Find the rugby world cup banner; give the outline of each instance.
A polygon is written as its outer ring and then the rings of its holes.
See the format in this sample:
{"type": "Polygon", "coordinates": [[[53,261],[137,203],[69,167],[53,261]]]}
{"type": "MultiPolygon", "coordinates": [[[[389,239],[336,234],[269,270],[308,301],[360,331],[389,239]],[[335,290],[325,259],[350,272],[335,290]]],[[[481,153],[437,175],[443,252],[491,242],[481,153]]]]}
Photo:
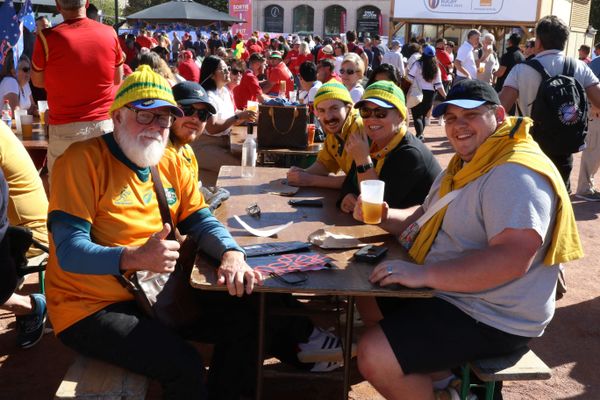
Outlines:
{"type": "Polygon", "coordinates": [[[410,6],[407,6],[407,0],[394,0],[394,18],[400,19],[449,20],[503,21],[528,22],[535,22],[537,19],[537,13],[539,0],[422,0],[412,0],[410,6]]]}
{"type": "Polygon", "coordinates": [[[235,35],[240,31],[244,39],[249,38],[252,33],[252,0],[229,0],[229,15],[239,19],[247,22],[239,24],[234,24],[232,27],[232,34],[235,35]]]}

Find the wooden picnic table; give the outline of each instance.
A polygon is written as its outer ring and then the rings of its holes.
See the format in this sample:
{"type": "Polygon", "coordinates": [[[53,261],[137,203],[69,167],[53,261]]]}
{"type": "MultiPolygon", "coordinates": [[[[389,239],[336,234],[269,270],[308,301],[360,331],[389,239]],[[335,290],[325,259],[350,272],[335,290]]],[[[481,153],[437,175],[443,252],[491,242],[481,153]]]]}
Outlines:
{"type": "MultiPolygon", "coordinates": [[[[215,215],[230,231],[240,245],[287,241],[306,241],[310,233],[322,228],[332,232],[350,234],[364,243],[383,244],[389,248],[387,258],[407,258],[406,253],[392,236],[377,226],[362,224],[337,209],[335,204],[339,194],[335,190],[315,188],[301,188],[293,199],[323,199],[323,207],[294,207],[288,204],[289,197],[263,193],[268,182],[285,177],[287,169],[257,167],[254,178],[241,178],[241,167],[223,166],[220,172],[217,185],[230,191],[231,197],[217,209],[215,215]],[[246,232],[232,216],[237,215],[244,221],[256,229],[276,226],[293,221],[291,226],[278,233],[276,237],[266,238],[255,237],[246,232]],[[248,216],[245,208],[256,202],[262,211],[259,219],[248,216]]],[[[367,279],[374,265],[354,261],[352,257],[357,249],[327,250],[312,246],[311,250],[333,258],[336,268],[308,272],[306,281],[300,285],[289,285],[270,278],[265,280],[264,285],[254,287],[261,297],[259,315],[259,352],[257,386],[257,399],[262,393],[262,366],[264,354],[264,295],[269,292],[282,293],[307,293],[317,295],[338,295],[347,297],[345,333],[344,331],[344,376],[343,399],[348,397],[353,325],[353,311],[356,296],[417,297],[432,297],[430,289],[412,289],[400,286],[384,288],[371,284],[367,279]]],[[[224,286],[216,285],[216,269],[198,256],[191,276],[191,286],[206,290],[225,290],[224,286]]]]}

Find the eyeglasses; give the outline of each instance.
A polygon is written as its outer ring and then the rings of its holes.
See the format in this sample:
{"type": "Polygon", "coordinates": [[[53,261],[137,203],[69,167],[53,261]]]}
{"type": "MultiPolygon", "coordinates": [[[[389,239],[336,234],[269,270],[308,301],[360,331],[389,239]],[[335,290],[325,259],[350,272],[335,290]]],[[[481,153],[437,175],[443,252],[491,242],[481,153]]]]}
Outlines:
{"type": "Polygon", "coordinates": [[[388,109],[377,107],[379,108],[375,108],[361,107],[359,110],[360,115],[363,119],[372,118],[383,119],[387,117],[388,113],[388,109]]]}
{"type": "Polygon", "coordinates": [[[24,67],[20,69],[21,71],[26,72],[24,73],[30,72],[30,67],[24,67]]]}
{"type": "Polygon", "coordinates": [[[235,75],[242,74],[243,72],[243,71],[236,69],[231,68],[231,74],[235,75]]]}
{"type": "Polygon", "coordinates": [[[183,112],[185,117],[190,117],[195,115],[193,114],[197,114],[199,120],[203,122],[206,122],[211,115],[212,115],[208,109],[197,109],[192,106],[180,106],[183,112]]]}
{"type": "Polygon", "coordinates": [[[168,128],[171,126],[173,119],[171,115],[156,114],[149,111],[144,110],[140,110],[133,107],[127,106],[127,108],[132,111],[136,114],[136,122],[142,125],[150,125],[156,120],[158,121],[158,125],[162,128],[168,128]]]}
{"type": "Polygon", "coordinates": [[[352,75],[356,72],[355,70],[345,69],[342,68],[339,70],[340,74],[344,75],[342,74],[352,75]]]}

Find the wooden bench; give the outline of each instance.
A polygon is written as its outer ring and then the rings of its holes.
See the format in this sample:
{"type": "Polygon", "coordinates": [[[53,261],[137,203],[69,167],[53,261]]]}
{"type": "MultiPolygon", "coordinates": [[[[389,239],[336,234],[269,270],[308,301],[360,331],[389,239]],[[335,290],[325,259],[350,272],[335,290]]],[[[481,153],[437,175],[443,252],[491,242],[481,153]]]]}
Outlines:
{"type": "Polygon", "coordinates": [[[119,367],[79,355],[68,370],[55,395],[55,399],[118,400],[141,400],[145,399],[149,383],[149,379],[119,367]]]}
{"type": "Polygon", "coordinates": [[[470,387],[479,385],[470,384],[470,370],[483,382],[486,392],[485,400],[492,400],[494,395],[495,382],[499,381],[530,380],[545,380],[551,378],[551,370],[534,352],[528,349],[527,351],[518,352],[507,356],[481,360],[470,362],[463,367],[463,377],[461,391],[461,400],[466,400],[470,387]]]}

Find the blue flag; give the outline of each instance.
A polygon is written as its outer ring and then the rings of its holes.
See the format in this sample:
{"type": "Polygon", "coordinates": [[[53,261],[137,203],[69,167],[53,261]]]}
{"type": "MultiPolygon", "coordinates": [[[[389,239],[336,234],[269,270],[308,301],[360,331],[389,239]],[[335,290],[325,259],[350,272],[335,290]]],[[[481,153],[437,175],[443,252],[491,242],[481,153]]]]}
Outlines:
{"type": "Polygon", "coordinates": [[[27,28],[30,32],[34,32],[36,27],[35,22],[35,17],[32,9],[32,5],[31,0],[26,0],[22,6],[18,14],[18,20],[22,22],[25,28],[27,28]]]}
{"type": "Polygon", "coordinates": [[[7,53],[11,47],[15,46],[19,39],[20,35],[20,23],[17,17],[12,0],[6,0],[0,8],[0,64],[3,65],[7,53]]]}

